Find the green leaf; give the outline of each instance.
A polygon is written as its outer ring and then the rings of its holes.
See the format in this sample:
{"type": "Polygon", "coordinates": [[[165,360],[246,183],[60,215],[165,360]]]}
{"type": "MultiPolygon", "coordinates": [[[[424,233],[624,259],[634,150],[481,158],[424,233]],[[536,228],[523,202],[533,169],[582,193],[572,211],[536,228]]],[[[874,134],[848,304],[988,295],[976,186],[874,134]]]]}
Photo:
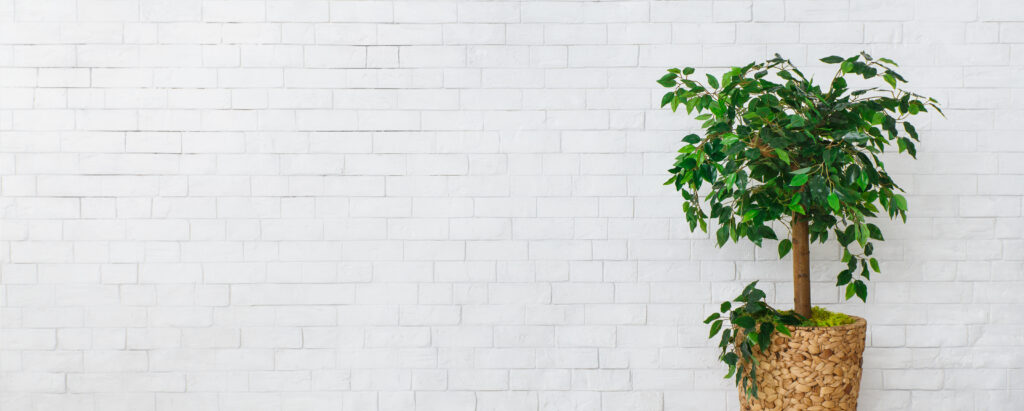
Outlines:
{"type": "Polygon", "coordinates": [[[682,139],[683,142],[691,144],[695,144],[700,142],[701,138],[696,134],[689,134],[682,139]]]}
{"type": "Polygon", "coordinates": [[[882,57],[883,58],[878,58],[879,61],[898,67],[898,64],[892,60],[882,57]]]}
{"type": "Polygon", "coordinates": [[[752,317],[744,315],[745,316],[740,316],[735,319],[733,323],[738,326],[745,329],[752,329],[755,325],[755,321],[752,317]]]}
{"type": "MultiPolygon", "coordinates": [[[[866,302],[867,292],[867,288],[866,284],[859,280],[856,280],[853,285],[854,285],[855,293],[863,302],[866,302]]],[[[846,298],[849,299],[849,297],[846,298]]]]}
{"type": "Polygon", "coordinates": [[[748,314],[755,315],[766,310],[765,304],[753,303],[749,303],[744,306],[744,309],[748,314]]]}
{"type": "Polygon", "coordinates": [[[765,322],[760,325],[760,329],[758,333],[758,345],[761,351],[763,351],[770,345],[772,332],[775,331],[773,324],[765,322]]]}
{"type": "Polygon", "coordinates": [[[712,75],[711,74],[707,74],[707,79],[709,84],[711,88],[716,89],[719,87],[719,83],[717,79],[712,75]]]}
{"type": "Polygon", "coordinates": [[[729,352],[722,356],[722,361],[730,365],[736,365],[738,360],[739,360],[739,356],[734,352],[729,352]]]}
{"type": "Polygon", "coordinates": [[[826,150],[823,155],[824,159],[824,163],[826,166],[831,164],[835,161],[838,154],[838,150],[834,148],[826,150]]]}
{"type": "Polygon", "coordinates": [[[729,225],[722,225],[716,233],[718,245],[720,246],[724,245],[727,241],[729,237],[729,225]]]}
{"type": "Polygon", "coordinates": [[[837,282],[836,286],[840,286],[848,284],[852,279],[852,271],[848,270],[844,270],[839,274],[837,278],[837,282]]]}
{"type": "Polygon", "coordinates": [[[673,87],[677,84],[675,80],[678,76],[674,73],[668,73],[661,77],[657,82],[665,87],[673,87]]]}
{"type": "Polygon", "coordinates": [[[879,273],[880,273],[879,263],[878,262],[876,258],[870,258],[869,262],[871,267],[874,272],[879,273]]]}
{"type": "Polygon", "coordinates": [[[851,141],[855,143],[861,143],[865,142],[871,138],[867,135],[858,131],[851,131],[842,136],[843,140],[851,141]]]}
{"type": "Polygon", "coordinates": [[[837,227],[834,229],[838,242],[844,247],[848,246],[853,240],[851,236],[849,236],[846,230],[842,230],[837,227]]]}
{"type": "Polygon", "coordinates": [[[788,165],[790,164],[790,158],[788,154],[784,151],[780,149],[776,148],[774,151],[778,157],[788,165]]]}
{"type": "Polygon", "coordinates": [[[855,67],[853,62],[851,61],[844,61],[841,66],[841,69],[843,73],[849,73],[853,71],[854,67],[855,67]]]}
{"type": "Polygon", "coordinates": [[[696,70],[692,67],[685,67],[682,71],[683,75],[689,75],[694,73],[695,71],[696,70]]]}
{"type": "Polygon", "coordinates": [[[776,324],[775,326],[775,330],[787,336],[792,336],[792,335],[789,329],[785,325],[781,324],[776,324]]]}
{"type": "Polygon", "coordinates": [[[809,180],[809,176],[805,174],[798,174],[793,177],[794,178],[790,181],[789,186],[796,187],[803,186],[809,180]]]}
{"type": "Polygon", "coordinates": [[[846,81],[843,77],[836,77],[832,84],[832,89],[838,91],[845,90],[848,86],[847,82],[846,81]]]}
{"type": "Polygon", "coordinates": [[[904,196],[897,194],[895,195],[894,195],[892,199],[892,203],[900,210],[905,211],[907,210],[907,202],[904,196]]]}
{"type": "Polygon", "coordinates": [[[838,212],[839,211],[839,207],[840,205],[838,195],[834,192],[833,192],[828,195],[827,200],[827,201],[829,205],[833,210],[838,212]]]}
{"type": "Polygon", "coordinates": [[[719,347],[726,349],[728,345],[732,343],[735,336],[732,333],[732,329],[726,328],[722,334],[720,340],[719,347]]]}
{"type": "Polygon", "coordinates": [[[811,176],[809,183],[808,191],[812,200],[817,203],[827,202],[828,190],[827,182],[823,176],[819,175],[811,176]]]}
{"type": "Polygon", "coordinates": [[[663,107],[670,103],[674,98],[676,93],[672,92],[667,92],[662,98],[660,107],[663,107]]]}
{"type": "Polygon", "coordinates": [[[913,139],[918,140],[919,138],[918,134],[915,127],[910,123],[908,122],[904,122],[903,125],[905,130],[913,139]]]}
{"type": "Polygon", "coordinates": [[[762,301],[766,296],[763,291],[759,289],[753,288],[748,294],[748,302],[755,302],[762,301]]]}
{"type": "Polygon", "coordinates": [[[704,320],[704,324],[708,324],[715,320],[719,319],[720,318],[720,314],[718,313],[713,313],[704,320]]]}
{"type": "Polygon", "coordinates": [[[863,247],[866,245],[868,238],[868,231],[866,227],[862,224],[857,224],[855,227],[856,238],[858,243],[863,247]]]}
{"type": "Polygon", "coordinates": [[[746,339],[755,345],[760,345],[759,340],[759,336],[757,333],[753,332],[748,332],[746,335],[746,339]]]}
{"type": "Polygon", "coordinates": [[[721,329],[723,324],[723,320],[717,320],[712,324],[709,336],[709,339],[714,337],[721,329]]]}
{"type": "Polygon", "coordinates": [[[883,77],[884,81],[890,85],[893,89],[897,88],[896,80],[891,74],[887,73],[883,75],[883,77]]]}
{"type": "Polygon", "coordinates": [[[869,231],[869,238],[877,240],[884,241],[884,238],[880,229],[874,224],[868,222],[867,226],[869,231]]]}
{"type": "Polygon", "coordinates": [[[792,241],[788,239],[784,239],[779,242],[778,247],[778,251],[780,259],[785,257],[789,253],[792,248],[792,241]]]}
{"type": "Polygon", "coordinates": [[[844,61],[844,58],[837,56],[833,55],[821,59],[819,60],[825,63],[831,64],[835,64],[840,63],[844,61]]]}
{"type": "Polygon", "coordinates": [[[913,157],[916,158],[916,148],[914,144],[910,139],[904,137],[899,139],[900,145],[905,147],[906,151],[913,157]]]}
{"type": "Polygon", "coordinates": [[[856,292],[855,288],[854,283],[851,283],[847,285],[845,292],[845,299],[848,300],[855,295],[856,292]]]}
{"type": "Polygon", "coordinates": [[[728,312],[731,308],[731,303],[728,301],[726,301],[722,303],[720,307],[720,311],[723,313],[728,312]]]}
{"type": "Polygon", "coordinates": [[[742,218],[742,222],[746,222],[751,220],[758,215],[759,211],[759,210],[754,209],[756,210],[750,210],[745,213],[742,218]]]}

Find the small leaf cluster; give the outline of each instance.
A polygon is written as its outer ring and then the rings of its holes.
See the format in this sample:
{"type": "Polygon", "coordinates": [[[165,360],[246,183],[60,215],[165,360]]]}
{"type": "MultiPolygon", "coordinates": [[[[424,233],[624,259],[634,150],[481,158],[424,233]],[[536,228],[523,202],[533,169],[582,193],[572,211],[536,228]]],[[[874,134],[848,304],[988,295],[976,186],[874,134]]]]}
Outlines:
{"type": "MultiPolygon", "coordinates": [[[[892,146],[915,157],[919,135],[909,118],[933,109],[942,114],[935,100],[901,89],[906,80],[894,70],[899,66],[894,61],[862,53],[848,58],[829,56],[820,61],[838,66],[832,80],[823,88],[778,54],[772,59],[728,70],[718,78],[710,74],[698,79],[693,68],[671,69],[657,83],[671,89],[662,99],[662,106],[669,105],[673,111],[683,108],[701,122],[702,134],[686,135],[665,184],[674,186],[684,198],[683,209],[691,231],[698,227],[707,233],[710,220],[715,223],[715,237],[719,246],[744,238],[760,246],[765,239],[778,240],[771,223],[777,221],[790,228],[793,219],[807,220],[810,241],[826,242],[833,234],[843,247],[846,268],[837,275],[837,286],[846,286],[846,299],[856,295],[864,301],[872,272],[879,272],[878,262],[872,256],[875,241],[883,241],[881,230],[867,219],[881,215],[906,220],[907,202],[879,156],[892,146]],[[875,87],[851,88],[847,76],[880,83],[875,87]]],[[[791,251],[792,242],[785,238],[777,244],[780,258],[791,251]]]]}
{"type": "Polygon", "coordinates": [[[771,343],[771,338],[776,330],[787,336],[792,336],[786,325],[799,325],[804,319],[795,314],[787,312],[780,312],[770,306],[764,301],[766,294],[756,287],[757,281],[746,286],[737,298],[722,303],[719,312],[711,314],[703,323],[711,325],[709,338],[713,339],[721,330],[719,360],[723,362],[730,368],[725,378],[734,378],[737,386],[741,386],[747,395],[757,397],[757,383],[756,366],[758,362],[753,350],[764,351],[771,343]],[[722,330],[726,315],[732,327],[722,330]],[[734,307],[732,302],[741,303],[734,307]]]}

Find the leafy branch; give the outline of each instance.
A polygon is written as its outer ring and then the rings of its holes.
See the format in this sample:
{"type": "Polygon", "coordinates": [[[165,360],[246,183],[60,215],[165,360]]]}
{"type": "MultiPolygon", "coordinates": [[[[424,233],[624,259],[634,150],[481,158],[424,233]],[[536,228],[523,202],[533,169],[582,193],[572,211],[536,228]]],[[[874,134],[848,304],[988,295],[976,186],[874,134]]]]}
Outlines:
{"type": "Polygon", "coordinates": [[[737,386],[742,386],[746,394],[757,397],[757,382],[755,350],[764,352],[770,344],[773,334],[777,331],[787,336],[792,336],[786,325],[799,325],[804,319],[792,313],[779,311],[770,306],[764,301],[766,294],[756,287],[757,280],[746,286],[738,297],[731,301],[722,302],[720,311],[710,315],[703,323],[711,325],[709,338],[713,338],[721,332],[719,347],[721,351],[718,359],[728,365],[729,370],[725,378],[734,378],[737,386]],[[722,330],[726,314],[732,327],[722,330]],[[742,303],[734,307],[733,302],[742,303]]]}

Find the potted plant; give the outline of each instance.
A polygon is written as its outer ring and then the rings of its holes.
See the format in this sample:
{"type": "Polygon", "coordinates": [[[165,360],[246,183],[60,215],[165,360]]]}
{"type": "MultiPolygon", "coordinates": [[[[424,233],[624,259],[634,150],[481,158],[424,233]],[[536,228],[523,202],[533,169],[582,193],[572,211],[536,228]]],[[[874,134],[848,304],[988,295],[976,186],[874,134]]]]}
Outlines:
{"type": "Polygon", "coordinates": [[[730,69],[720,76],[694,77],[694,68],[672,69],[657,82],[671,90],[661,100],[674,111],[682,107],[700,123],[704,133],[686,135],[666,185],[672,185],[683,195],[683,210],[690,229],[712,230],[719,246],[745,238],[760,247],[765,240],[778,240],[776,228],[789,232],[777,245],[780,259],[792,252],[794,310],[781,312],[765,303],[766,294],[751,282],[735,300],[725,302],[704,322],[711,325],[710,339],[720,334],[721,361],[730,368],[725,378],[735,378],[743,410],[789,410],[793,409],[856,410],[866,323],[862,318],[835,313],[811,306],[809,244],[835,238],[842,249],[843,268],[837,275],[837,286],[844,287],[846,300],[855,296],[866,301],[870,277],[881,270],[873,254],[875,241],[883,241],[882,232],[870,219],[881,215],[906,220],[907,202],[878,155],[893,146],[915,158],[918,133],[908,118],[932,108],[941,113],[936,101],[901,89],[906,80],[894,70],[898,64],[886,58],[875,59],[864,52],[848,58],[829,56],[820,60],[837,68],[828,85],[818,85],[782,56],[730,69]],[[726,318],[731,326],[723,329],[726,318]]]}

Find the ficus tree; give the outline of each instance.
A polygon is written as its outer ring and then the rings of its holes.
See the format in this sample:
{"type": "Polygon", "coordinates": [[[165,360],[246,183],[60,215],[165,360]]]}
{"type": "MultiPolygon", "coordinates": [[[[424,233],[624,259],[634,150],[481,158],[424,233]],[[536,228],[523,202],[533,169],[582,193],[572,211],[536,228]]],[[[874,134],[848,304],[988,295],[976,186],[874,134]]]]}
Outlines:
{"type": "Polygon", "coordinates": [[[674,111],[683,109],[701,123],[702,133],[685,135],[666,185],[672,185],[682,194],[684,213],[690,229],[713,230],[718,246],[745,238],[760,247],[765,240],[779,240],[771,224],[777,222],[789,232],[777,245],[780,259],[793,252],[794,313],[811,317],[809,244],[815,241],[824,242],[834,235],[843,249],[844,269],[837,274],[837,286],[845,287],[845,297],[867,298],[867,282],[880,266],[872,255],[876,241],[883,241],[883,233],[870,219],[882,215],[906,220],[907,202],[879,156],[893,147],[916,158],[915,143],[920,136],[908,119],[931,108],[941,113],[936,101],[902,89],[905,79],[894,70],[899,66],[887,58],[874,59],[864,52],[851,57],[828,56],[819,61],[836,66],[835,75],[821,86],[780,55],[766,61],[732,68],[719,77],[709,74],[697,78],[694,68],[671,69],[657,82],[670,89],[661,100],[674,111]],[[858,82],[875,86],[851,87],[855,75],[858,82]]]}

